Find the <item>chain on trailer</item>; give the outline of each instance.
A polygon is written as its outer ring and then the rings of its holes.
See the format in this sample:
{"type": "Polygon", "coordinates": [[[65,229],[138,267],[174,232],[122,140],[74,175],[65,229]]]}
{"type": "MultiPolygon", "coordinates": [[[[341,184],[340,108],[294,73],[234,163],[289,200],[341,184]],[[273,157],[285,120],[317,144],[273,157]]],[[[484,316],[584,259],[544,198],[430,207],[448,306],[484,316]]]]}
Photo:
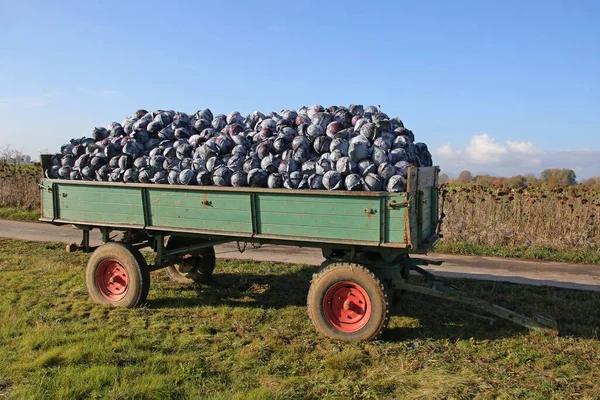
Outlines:
{"type": "Polygon", "coordinates": [[[237,241],[236,244],[237,244],[237,248],[240,253],[244,253],[246,251],[248,244],[250,244],[251,245],[253,249],[258,249],[262,247],[262,244],[258,243],[251,242],[249,243],[248,242],[244,241],[242,246],[240,243],[240,241],[237,241]]]}

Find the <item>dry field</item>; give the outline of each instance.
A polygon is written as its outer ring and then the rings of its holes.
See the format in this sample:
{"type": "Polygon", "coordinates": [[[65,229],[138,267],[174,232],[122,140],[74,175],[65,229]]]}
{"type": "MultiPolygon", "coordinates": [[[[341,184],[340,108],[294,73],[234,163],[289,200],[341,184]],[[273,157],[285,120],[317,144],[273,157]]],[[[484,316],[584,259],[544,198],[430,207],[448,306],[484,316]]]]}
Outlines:
{"type": "Polygon", "coordinates": [[[35,210],[39,208],[39,194],[37,186],[37,182],[41,175],[41,168],[33,165],[10,165],[0,163],[0,207],[4,208],[9,207],[19,208],[27,210],[35,210]]]}
{"type": "Polygon", "coordinates": [[[588,186],[577,185],[565,188],[561,187],[550,189],[531,187],[516,189],[509,189],[504,187],[460,186],[451,185],[445,189],[446,197],[444,207],[445,216],[443,228],[445,237],[473,244],[485,244],[497,246],[539,246],[557,248],[575,247],[580,248],[597,249],[600,244],[599,227],[600,207],[600,192],[588,186]]]}

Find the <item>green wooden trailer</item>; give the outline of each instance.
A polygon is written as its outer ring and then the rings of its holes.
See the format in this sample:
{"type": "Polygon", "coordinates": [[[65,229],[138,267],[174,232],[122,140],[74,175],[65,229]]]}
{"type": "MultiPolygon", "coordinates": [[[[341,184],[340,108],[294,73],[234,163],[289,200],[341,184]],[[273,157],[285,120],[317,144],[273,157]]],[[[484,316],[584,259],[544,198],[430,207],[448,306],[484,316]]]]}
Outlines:
{"type": "MultiPolygon", "coordinates": [[[[439,281],[418,266],[428,262],[409,255],[426,253],[440,240],[441,214],[438,209],[438,167],[410,168],[407,193],[294,190],[114,183],[42,179],[41,184],[41,221],[59,225],[71,224],[82,230],[83,238],[80,249],[93,252],[85,269],[88,293],[95,302],[132,308],[144,303],[150,287],[150,271],[164,268],[173,280],[183,283],[209,283],[215,264],[215,245],[233,241],[263,244],[267,243],[321,248],[325,259],[321,272],[313,276],[308,296],[309,316],[318,331],[330,337],[346,340],[365,340],[377,338],[387,326],[394,292],[407,290],[469,303],[488,312],[531,327],[550,327],[552,322],[539,318],[528,318],[488,303],[471,298],[439,281]],[[408,281],[411,270],[427,275],[428,285],[412,285],[408,281]],[[89,231],[97,228],[102,234],[103,245],[90,249],[89,231]],[[139,250],[148,247],[155,251],[154,265],[148,265],[139,250]],[[114,232],[122,232],[120,241],[114,241],[114,232]]],[[[50,160],[43,156],[42,166],[50,160]]]]}

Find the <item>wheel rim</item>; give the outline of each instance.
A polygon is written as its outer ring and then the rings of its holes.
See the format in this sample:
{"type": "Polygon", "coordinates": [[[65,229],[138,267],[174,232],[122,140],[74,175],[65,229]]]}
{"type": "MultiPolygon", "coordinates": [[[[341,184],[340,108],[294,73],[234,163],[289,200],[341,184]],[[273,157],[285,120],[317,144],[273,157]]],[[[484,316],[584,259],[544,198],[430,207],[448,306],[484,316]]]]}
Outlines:
{"type": "Polygon", "coordinates": [[[127,272],[123,265],[116,259],[106,259],[100,263],[96,271],[96,286],[103,297],[109,301],[113,302],[121,300],[126,295],[129,281],[127,272]]]}
{"type": "Polygon", "coordinates": [[[357,283],[348,281],[343,281],[335,284],[328,289],[323,300],[323,307],[326,319],[336,330],[347,333],[356,332],[365,326],[369,321],[371,314],[371,301],[365,289],[357,283]]]}

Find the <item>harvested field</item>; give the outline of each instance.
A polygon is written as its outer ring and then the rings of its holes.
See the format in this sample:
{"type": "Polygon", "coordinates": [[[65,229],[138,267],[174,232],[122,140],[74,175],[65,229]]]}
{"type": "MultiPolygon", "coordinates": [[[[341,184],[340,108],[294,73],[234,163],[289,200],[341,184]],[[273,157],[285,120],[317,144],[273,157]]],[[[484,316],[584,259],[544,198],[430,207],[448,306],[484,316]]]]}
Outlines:
{"type": "Polygon", "coordinates": [[[443,229],[446,238],[472,244],[485,244],[495,246],[533,246],[554,248],[559,249],[573,247],[595,250],[600,246],[600,192],[588,186],[582,185],[549,189],[530,187],[518,189],[510,189],[502,187],[462,186],[452,185],[446,188],[446,200],[444,206],[445,217],[443,229]]]}
{"type": "Polygon", "coordinates": [[[29,211],[39,209],[40,201],[37,183],[41,176],[41,168],[34,165],[15,165],[0,163],[0,208],[17,208],[29,211]]]}

